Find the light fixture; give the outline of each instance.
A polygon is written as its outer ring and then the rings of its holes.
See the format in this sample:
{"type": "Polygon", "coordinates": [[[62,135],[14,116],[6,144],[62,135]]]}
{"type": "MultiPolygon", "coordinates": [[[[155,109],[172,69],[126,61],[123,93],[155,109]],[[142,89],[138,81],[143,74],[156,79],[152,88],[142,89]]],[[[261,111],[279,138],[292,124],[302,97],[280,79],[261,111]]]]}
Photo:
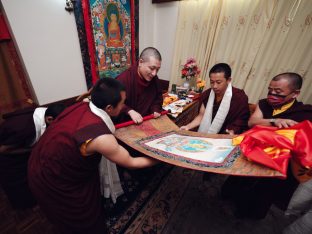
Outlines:
{"type": "Polygon", "coordinates": [[[74,10],[74,2],[77,0],[66,0],[66,4],[65,9],[66,11],[71,12],[74,10]]]}

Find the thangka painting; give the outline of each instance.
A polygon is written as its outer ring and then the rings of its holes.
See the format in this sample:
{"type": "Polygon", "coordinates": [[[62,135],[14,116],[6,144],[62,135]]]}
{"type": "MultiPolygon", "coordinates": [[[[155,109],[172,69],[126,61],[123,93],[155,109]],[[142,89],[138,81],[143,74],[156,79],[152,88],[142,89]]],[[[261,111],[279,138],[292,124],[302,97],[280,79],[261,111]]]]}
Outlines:
{"type": "Polygon", "coordinates": [[[138,0],[78,0],[75,5],[75,15],[82,51],[85,69],[90,69],[89,74],[86,74],[88,85],[88,80],[90,75],[93,85],[99,78],[110,77],[114,78],[131,66],[132,63],[136,61],[137,50],[138,46],[138,0]],[[81,4],[82,11],[79,13],[79,4],[81,4]],[[81,25],[82,17],[84,27],[82,29],[81,25]],[[83,44],[87,44],[87,49],[83,44]],[[81,40],[81,38],[85,38],[85,40],[81,40]],[[88,57],[87,61],[84,57],[88,57]]]}
{"type": "Polygon", "coordinates": [[[231,144],[231,136],[222,134],[207,134],[196,132],[180,130],[166,115],[162,115],[161,117],[144,121],[139,125],[131,125],[117,129],[114,135],[118,139],[136,151],[138,155],[143,154],[161,161],[167,163],[177,166],[203,171],[222,174],[244,176],[267,177],[278,177],[282,178],[283,175],[278,171],[257,163],[248,160],[241,152],[240,148],[231,144]]]}
{"type": "Polygon", "coordinates": [[[169,132],[169,133],[151,137],[140,141],[139,142],[140,145],[148,150],[164,155],[174,158],[178,157],[182,160],[188,160],[200,162],[206,164],[206,166],[219,167],[217,166],[224,167],[229,166],[233,161],[232,159],[235,154],[231,154],[231,153],[235,147],[231,145],[233,144],[231,139],[215,139],[211,138],[182,135],[175,132],[169,132]]]}
{"type": "Polygon", "coordinates": [[[122,0],[90,0],[90,8],[93,30],[93,34],[95,46],[97,66],[100,78],[107,77],[115,77],[131,66],[132,60],[131,51],[132,53],[132,44],[134,39],[132,36],[132,32],[134,30],[134,18],[131,11],[133,7],[134,1],[122,0]]]}

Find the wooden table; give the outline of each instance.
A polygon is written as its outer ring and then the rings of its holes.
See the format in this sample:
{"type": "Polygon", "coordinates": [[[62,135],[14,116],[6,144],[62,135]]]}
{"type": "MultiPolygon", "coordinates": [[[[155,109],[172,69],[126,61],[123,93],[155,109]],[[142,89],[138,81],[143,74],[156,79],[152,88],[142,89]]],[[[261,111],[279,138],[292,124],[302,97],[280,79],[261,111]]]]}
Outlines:
{"type": "MultiPolygon", "coordinates": [[[[203,171],[222,174],[242,176],[271,177],[278,177],[282,178],[283,175],[279,172],[265,166],[250,161],[242,155],[238,148],[235,148],[228,157],[224,164],[213,165],[199,160],[195,160],[188,158],[182,157],[173,153],[168,153],[161,151],[156,151],[150,147],[145,145],[143,141],[149,141],[170,134],[179,134],[184,136],[223,139],[228,139],[233,137],[227,134],[207,134],[196,132],[179,130],[179,128],[170,120],[168,116],[164,115],[158,118],[145,121],[139,125],[132,125],[122,128],[116,130],[115,135],[118,139],[128,145],[135,150],[138,150],[137,155],[145,155],[170,164],[186,168],[203,171]]],[[[194,107],[192,104],[186,111],[191,111],[194,107]]],[[[194,103],[195,106],[199,104],[194,103]]]]}

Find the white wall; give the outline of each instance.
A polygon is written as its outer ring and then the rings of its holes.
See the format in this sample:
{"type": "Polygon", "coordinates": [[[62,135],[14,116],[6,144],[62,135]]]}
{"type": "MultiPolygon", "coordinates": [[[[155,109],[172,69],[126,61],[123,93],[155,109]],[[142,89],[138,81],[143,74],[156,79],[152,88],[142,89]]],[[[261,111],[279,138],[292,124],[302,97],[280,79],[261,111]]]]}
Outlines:
{"type": "MultiPolygon", "coordinates": [[[[64,10],[66,0],[0,0],[2,4],[8,24],[27,76],[36,96],[38,104],[41,105],[73,97],[79,95],[87,90],[82,61],[81,53],[74,15],[64,10]]],[[[151,4],[152,0],[140,0],[139,3],[139,47],[140,53],[146,46],[152,46],[158,49],[162,56],[162,66],[158,74],[161,79],[166,80],[170,80],[171,67],[172,63],[174,46],[174,36],[176,27],[178,11],[178,2],[165,3],[159,4],[151,4]]]]}
{"type": "Polygon", "coordinates": [[[139,0],[139,7],[139,47],[140,53],[145,47],[152,46],[156,48],[161,52],[162,58],[162,66],[158,74],[159,78],[165,80],[170,80],[170,76],[173,57],[174,47],[174,36],[176,31],[178,12],[178,2],[174,2],[157,4],[151,4],[152,0],[139,0]]]}
{"type": "Polygon", "coordinates": [[[87,90],[77,30],[76,27],[74,14],[65,11],[65,0],[1,0],[8,23],[23,64],[27,75],[34,91],[39,105],[50,103],[79,95],[87,90]]]}

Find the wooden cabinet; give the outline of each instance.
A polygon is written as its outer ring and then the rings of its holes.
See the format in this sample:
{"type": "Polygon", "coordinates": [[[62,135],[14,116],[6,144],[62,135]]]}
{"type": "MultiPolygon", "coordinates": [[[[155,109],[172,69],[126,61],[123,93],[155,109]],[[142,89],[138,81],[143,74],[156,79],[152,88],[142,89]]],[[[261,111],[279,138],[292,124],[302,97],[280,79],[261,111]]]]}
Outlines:
{"type": "Polygon", "coordinates": [[[182,113],[175,118],[171,117],[172,121],[178,126],[180,127],[187,124],[193,120],[198,114],[200,108],[200,104],[198,100],[196,100],[186,106],[182,113]]]}

